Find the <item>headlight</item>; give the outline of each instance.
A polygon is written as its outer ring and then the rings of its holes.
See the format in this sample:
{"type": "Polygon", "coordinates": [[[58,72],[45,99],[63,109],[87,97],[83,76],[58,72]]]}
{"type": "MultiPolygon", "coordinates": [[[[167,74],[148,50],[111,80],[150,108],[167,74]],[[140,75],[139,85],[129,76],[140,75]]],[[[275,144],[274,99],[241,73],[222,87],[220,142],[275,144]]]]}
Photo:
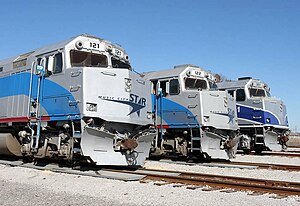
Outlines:
{"type": "Polygon", "coordinates": [[[125,91],[127,92],[131,92],[132,86],[132,80],[127,78],[125,78],[125,91]]]}
{"type": "Polygon", "coordinates": [[[152,119],[153,117],[153,113],[151,112],[147,112],[147,117],[148,119],[152,119]]]}
{"type": "Polygon", "coordinates": [[[86,106],[86,111],[95,112],[97,112],[97,104],[89,103],[87,103],[86,106]]]}
{"type": "Polygon", "coordinates": [[[204,118],[204,122],[209,122],[210,121],[210,117],[208,116],[204,116],[203,120],[204,118]]]}

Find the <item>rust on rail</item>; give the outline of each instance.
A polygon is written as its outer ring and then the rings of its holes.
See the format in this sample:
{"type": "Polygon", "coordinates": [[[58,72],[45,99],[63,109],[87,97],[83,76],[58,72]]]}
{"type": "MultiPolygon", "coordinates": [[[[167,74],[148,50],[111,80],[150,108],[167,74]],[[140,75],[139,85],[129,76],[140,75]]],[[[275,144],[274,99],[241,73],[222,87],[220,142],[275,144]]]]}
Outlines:
{"type": "Polygon", "coordinates": [[[121,171],[124,172],[139,174],[145,174],[146,176],[143,181],[147,180],[158,181],[162,181],[170,183],[178,183],[188,185],[202,186],[206,186],[222,188],[229,188],[237,190],[241,190],[261,192],[266,193],[273,193],[281,195],[300,195],[300,182],[292,182],[280,181],[265,179],[260,179],[250,178],[231,176],[215,175],[199,173],[182,172],[167,170],[143,169],[139,169],[135,171],[121,171]],[[177,172],[179,175],[169,175],[168,172],[173,174],[177,172]],[[155,172],[161,172],[159,173],[153,173],[155,172]]]}

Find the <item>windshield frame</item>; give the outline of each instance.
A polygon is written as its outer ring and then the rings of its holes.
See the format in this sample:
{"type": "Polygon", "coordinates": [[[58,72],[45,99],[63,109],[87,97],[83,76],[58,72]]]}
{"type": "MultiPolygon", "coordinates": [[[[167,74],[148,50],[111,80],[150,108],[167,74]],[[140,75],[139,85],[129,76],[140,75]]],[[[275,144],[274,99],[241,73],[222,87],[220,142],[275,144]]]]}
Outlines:
{"type": "Polygon", "coordinates": [[[252,87],[248,88],[249,96],[251,97],[255,97],[253,98],[258,97],[266,97],[267,95],[265,89],[261,88],[257,88],[252,87]]]}
{"type": "Polygon", "coordinates": [[[109,59],[111,59],[111,62],[112,68],[118,68],[127,69],[131,71],[132,71],[132,68],[129,62],[125,62],[113,56],[109,59]]]}
{"type": "Polygon", "coordinates": [[[108,66],[108,56],[102,53],[96,53],[84,51],[81,51],[73,49],[69,52],[70,57],[70,61],[71,67],[88,67],[107,68],[108,66]],[[76,60],[81,62],[77,62],[74,60],[77,58],[79,58],[76,60]],[[75,58],[74,55],[79,55],[75,58]],[[103,58],[104,59],[99,59],[99,58],[103,58]],[[83,56],[80,56],[81,55],[83,56]],[[85,55],[87,56],[84,56],[85,55]],[[95,64],[96,63],[98,64],[95,64]]]}
{"type": "Polygon", "coordinates": [[[206,79],[200,78],[196,78],[186,77],[184,80],[184,86],[186,90],[205,90],[209,89],[209,85],[206,79]],[[190,82],[190,86],[187,86],[187,81],[191,81],[194,80],[194,82],[190,82]],[[197,84],[200,84],[198,88],[197,85],[197,84]],[[201,83],[205,83],[205,85],[203,84],[201,83]]]}

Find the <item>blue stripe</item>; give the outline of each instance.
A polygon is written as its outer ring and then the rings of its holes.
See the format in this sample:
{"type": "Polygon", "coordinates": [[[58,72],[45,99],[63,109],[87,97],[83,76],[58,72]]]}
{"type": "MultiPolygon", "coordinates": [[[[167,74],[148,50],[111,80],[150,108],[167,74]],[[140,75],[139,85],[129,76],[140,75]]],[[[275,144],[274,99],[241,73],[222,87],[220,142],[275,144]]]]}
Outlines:
{"type": "Polygon", "coordinates": [[[274,115],[267,111],[255,109],[250,107],[239,105],[237,105],[237,109],[239,107],[241,108],[236,110],[239,112],[237,114],[238,118],[249,119],[247,120],[255,121],[259,123],[266,124],[279,125],[279,123],[278,119],[274,115]],[[271,120],[268,123],[267,119],[271,120]]]}
{"type": "MultiPolygon", "coordinates": [[[[200,126],[196,118],[196,117],[190,110],[183,106],[173,101],[163,97],[159,97],[152,95],[152,103],[153,112],[155,112],[154,106],[155,106],[158,101],[157,113],[160,118],[162,117],[163,121],[170,127],[168,128],[199,128],[200,126]],[[157,101],[156,100],[158,97],[157,101]]],[[[160,121],[155,124],[160,125],[160,121]]]]}
{"type": "MultiPolygon", "coordinates": [[[[73,96],[70,92],[58,84],[45,78],[41,86],[41,95],[42,97],[40,102],[42,106],[47,112],[51,120],[61,120],[76,119],[80,119],[80,112],[77,104],[73,96]]],[[[0,78],[0,85],[6,85],[1,87],[0,94],[0,98],[19,95],[24,95],[29,96],[30,82],[31,73],[19,73],[11,76],[0,78]]],[[[37,88],[39,76],[33,74],[32,100],[37,98],[37,88]]]]}

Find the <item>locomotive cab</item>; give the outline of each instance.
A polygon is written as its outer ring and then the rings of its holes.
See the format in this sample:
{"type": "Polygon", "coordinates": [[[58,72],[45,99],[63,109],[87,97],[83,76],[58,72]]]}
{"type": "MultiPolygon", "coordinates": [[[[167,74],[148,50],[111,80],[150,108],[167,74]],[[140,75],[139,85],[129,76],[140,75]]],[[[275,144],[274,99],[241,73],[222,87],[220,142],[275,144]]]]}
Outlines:
{"type": "Polygon", "coordinates": [[[158,130],[158,135],[154,142],[151,156],[164,155],[173,155],[183,157],[189,157],[193,156],[199,158],[205,157],[206,158],[226,159],[234,157],[237,133],[236,134],[237,126],[235,108],[235,100],[226,92],[217,90],[214,76],[198,67],[191,65],[183,65],[174,67],[174,69],[145,73],[145,77],[151,81],[152,85],[152,97],[153,113],[155,113],[155,124],[158,130]]]}
{"type": "Polygon", "coordinates": [[[219,88],[227,90],[232,96],[236,98],[238,119],[239,126],[241,131],[244,135],[240,143],[240,148],[246,150],[255,150],[259,152],[263,150],[269,150],[278,151],[285,148],[289,133],[286,107],[283,101],[277,98],[271,96],[269,86],[260,80],[251,78],[239,78],[238,81],[226,81],[218,84],[219,88]]]}
{"type": "Polygon", "coordinates": [[[8,87],[5,91],[2,87],[0,102],[2,106],[0,121],[1,125],[0,130],[3,137],[1,148],[7,148],[2,150],[17,155],[38,158],[62,158],[73,162],[82,159],[100,165],[141,165],[148,156],[152,140],[155,135],[155,131],[151,130],[151,95],[147,92],[150,87],[149,83],[131,69],[128,55],[122,47],[99,38],[87,35],[81,35],[65,41],[55,44],[0,62],[3,67],[3,71],[0,75],[0,81],[8,87]],[[20,152],[17,153],[15,148],[20,148],[20,152]]]}

